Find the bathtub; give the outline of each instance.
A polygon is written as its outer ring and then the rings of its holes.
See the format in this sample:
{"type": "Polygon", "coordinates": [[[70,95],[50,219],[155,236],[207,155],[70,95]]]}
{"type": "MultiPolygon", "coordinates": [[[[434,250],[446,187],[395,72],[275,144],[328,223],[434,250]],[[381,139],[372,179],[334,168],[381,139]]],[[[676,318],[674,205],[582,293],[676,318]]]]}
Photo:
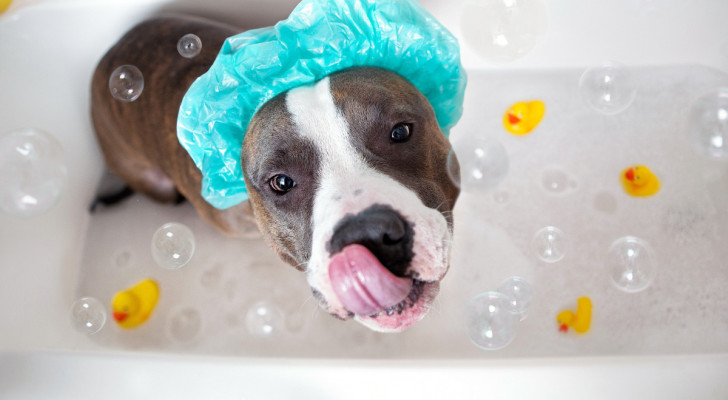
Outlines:
{"type": "MultiPolygon", "coordinates": [[[[469,344],[467,336],[448,345],[437,335],[438,323],[455,319],[428,319],[402,337],[414,339],[401,350],[369,354],[323,347],[308,351],[306,342],[280,347],[270,344],[243,352],[206,348],[141,346],[80,334],[69,323],[69,307],[88,280],[82,265],[88,262],[87,234],[93,223],[87,211],[102,175],[103,163],[92,134],[88,113],[88,83],[97,59],[132,24],[160,10],[184,11],[252,26],[268,26],[287,15],[295,0],[249,1],[252,10],[236,8],[234,1],[221,1],[205,6],[189,1],[130,0],[126,1],[16,0],[0,19],[0,134],[30,125],[52,133],[64,147],[69,173],[65,192],[51,211],[29,219],[0,214],[0,398],[190,398],[243,399],[415,397],[496,398],[728,398],[728,338],[724,323],[717,324],[718,331],[695,336],[699,343],[692,344],[690,333],[649,330],[655,346],[632,343],[617,347],[609,341],[608,323],[596,324],[590,342],[577,339],[546,351],[539,350],[540,327],[552,323],[556,314],[530,315],[520,339],[501,351],[482,351],[469,344]]],[[[547,34],[524,56],[508,63],[493,63],[463,42],[463,63],[471,75],[470,91],[488,87],[490,75],[513,80],[513,74],[554,74],[554,81],[580,75],[577,71],[610,59],[649,73],[667,68],[694,68],[719,82],[728,70],[728,29],[725,24],[728,3],[716,1],[693,2],[644,0],[603,2],[593,0],[576,2],[546,1],[549,20],[547,34]]],[[[459,37],[463,1],[445,2],[426,0],[422,4],[459,37]]],[[[481,199],[465,193],[456,210],[456,219],[467,220],[468,208],[481,199]]],[[[480,276],[480,291],[492,290],[506,273],[480,276]]],[[[728,321],[728,307],[706,315],[721,321],[728,321]]],[[[440,296],[468,297],[449,285],[440,296]]],[[[404,339],[383,339],[383,349],[402,344],[404,339]]],[[[464,121],[470,115],[476,97],[467,98],[464,121]]],[[[712,269],[719,281],[728,275],[724,267],[712,269]]],[[[438,314],[448,314],[449,304],[444,299],[438,314]]],[[[471,276],[453,271],[452,282],[471,276]]],[[[503,235],[505,230],[487,230],[482,234],[503,235]]],[[[541,265],[516,271],[525,276],[541,265]]],[[[328,327],[339,323],[316,316],[328,327]]],[[[468,229],[479,230],[478,225],[463,223],[468,229]]],[[[536,282],[545,289],[547,280],[542,278],[536,282]]],[[[376,340],[365,345],[378,350],[376,340]]],[[[368,338],[354,327],[345,328],[368,338]]],[[[478,119],[469,117],[471,127],[478,119]]],[[[280,274],[297,276],[288,270],[280,274]]],[[[727,199],[721,191],[716,198],[727,199]]]]}

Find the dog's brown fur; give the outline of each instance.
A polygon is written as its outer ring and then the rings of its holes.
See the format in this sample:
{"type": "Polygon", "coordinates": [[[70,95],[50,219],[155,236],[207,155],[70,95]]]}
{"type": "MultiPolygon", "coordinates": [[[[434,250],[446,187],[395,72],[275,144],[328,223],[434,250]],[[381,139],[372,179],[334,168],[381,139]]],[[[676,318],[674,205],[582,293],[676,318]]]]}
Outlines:
{"type": "Polygon", "coordinates": [[[176,133],[177,115],[182,98],[193,81],[209,69],[225,39],[238,33],[239,29],[203,20],[183,17],[160,17],[142,23],[129,31],[100,61],[92,78],[91,113],[100,146],[110,170],[123,179],[133,189],[161,202],[174,202],[180,194],[193,204],[202,218],[229,236],[249,236],[255,225],[248,202],[225,210],[216,209],[204,200],[200,193],[202,175],[190,157],[179,144],[176,133]],[[108,87],[109,77],[116,68],[129,63],[139,68],[144,76],[145,85],[140,97],[132,102],[123,102],[112,98],[108,87]],[[190,59],[182,57],[177,51],[177,40],[189,32],[203,38],[202,49],[199,55],[190,59]]]}
{"type": "Polygon", "coordinates": [[[406,265],[391,272],[409,279],[426,294],[412,290],[409,307],[402,300],[400,312],[411,312],[402,318],[385,316],[378,319],[362,316],[364,324],[378,330],[395,331],[404,329],[424,316],[448,267],[449,242],[452,232],[452,211],[460,190],[445,173],[450,144],[438,125],[434,110],[425,96],[407,80],[394,72],[372,67],[358,67],[336,72],[315,84],[276,96],[261,107],[250,121],[243,143],[241,162],[250,199],[225,210],[214,209],[201,195],[202,175],[176,137],[179,106],[186,92],[195,79],[209,70],[226,38],[236,35],[240,30],[204,20],[176,17],[163,17],[143,22],[128,32],[101,60],[93,77],[91,112],[99,143],[109,168],[136,191],[162,202],[174,202],[182,195],[192,203],[201,217],[222,232],[235,236],[262,236],[281,259],[299,269],[305,269],[315,297],[328,312],[339,318],[350,318],[353,313],[337,303],[328,273],[330,254],[365,237],[367,229],[375,230],[370,251],[378,246],[400,246],[396,251],[380,252],[379,258],[387,258],[389,254],[407,254],[406,265]],[[391,209],[390,217],[405,221],[401,211],[407,209],[410,238],[383,244],[388,237],[375,222],[368,228],[365,222],[350,235],[338,236],[335,229],[347,216],[361,215],[376,205],[391,209]],[[126,64],[137,66],[145,77],[145,87],[139,98],[132,102],[114,100],[109,89],[109,78],[115,69],[126,64]],[[316,105],[316,97],[307,92],[316,87],[325,87],[335,108],[346,124],[346,128],[308,128],[306,124],[331,114],[316,105]],[[202,52],[190,60],[177,53],[177,40],[190,32],[202,39],[202,52]],[[306,128],[318,133],[347,135],[344,158],[332,157],[330,146],[345,137],[307,135],[306,128]],[[282,176],[295,180],[295,185],[285,191],[275,187],[274,178],[282,176]],[[413,133],[404,140],[394,140],[394,128],[406,125],[413,133]],[[328,174],[352,160],[357,161],[340,176],[328,174]],[[326,214],[333,204],[331,218],[322,222],[316,215],[326,214]],[[426,250],[430,245],[438,248],[433,254],[426,250]],[[329,246],[336,238],[339,248],[329,246]],[[332,238],[323,237],[330,229],[332,238]],[[359,177],[366,178],[362,187],[359,177]]]}
{"type": "MultiPolygon", "coordinates": [[[[141,23],[129,31],[99,62],[92,81],[92,116],[99,143],[109,168],[134,190],[162,202],[175,202],[180,194],[192,203],[201,217],[224,233],[233,236],[262,236],[280,258],[302,270],[311,252],[311,229],[308,225],[313,202],[315,182],[299,182],[297,201],[288,201],[295,210],[288,209],[266,190],[269,177],[250,176],[264,159],[257,154],[260,148],[287,154],[279,160],[290,168],[305,168],[297,174],[300,179],[314,179],[315,160],[311,144],[296,139],[283,94],[271,99],[253,117],[245,137],[243,162],[250,200],[225,210],[216,209],[200,195],[202,175],[178,140],[176,131],[179,106],[185,93],[194,80],[209,69],[225,39],[238,33],[238,29],[204,20],[180,17],[160,17],[141,23]],[[140,69],[145,78],[145,87],[140,97],[132,102],[123,102],[112,98],[108,85],[109,77],[116,68],[129,63],[140,69]],[[202,52],[188,60],[177,53],[177,40],[190,32],[202,38],[202,52]],[[280,148],[287,143],[290,151],[280,148]]],[[[405,107],[410,118],[414,118],[421,132],[406,147],[390,148],[389,136],[369,133],[366,140],[358,145],[363,154],[381,156],[367,161],[378,165],[394,178],[417,193],[426,206],[440,210],[451,224],[450,214],[458,195],[458,188],[446,177],[445,163],[450,144],[440,131],[433,111],[426,98],[410,83],[393,72],[371,68],[357,68],[330,75],[333,97],[353,127],[370,126],[386,132],[402,118],[397,107],[405,107]],[[357,99],[348,99],[349,93],[357,93],[357,99]],[[370,114],[383,106],[387,111],[370,114]]]]}

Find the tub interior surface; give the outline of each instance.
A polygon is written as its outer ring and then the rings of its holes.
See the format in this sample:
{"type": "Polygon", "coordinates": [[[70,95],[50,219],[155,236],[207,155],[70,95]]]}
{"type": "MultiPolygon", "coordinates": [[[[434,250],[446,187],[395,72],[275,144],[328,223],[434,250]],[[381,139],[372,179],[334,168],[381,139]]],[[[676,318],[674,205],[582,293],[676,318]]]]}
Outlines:
{"type": "Polygon", "coordinates": [[[361,361],[356,363],[336,362],[289,361],[283,365],[255,359],[250,362],[228,359],[197,357],[104,357],[84,355],[33,354],[22,356],[12,354],[0,357],[0,393],[5,398],[33,399],[42,398],[85,399],[173,398],[194,399],[200,398],[231,399],[370,399],[374,397],[399,398],[439,398],[478,399],[489,396],[523,399],[538,398],[557,399],[582,397],[606,399],[617,397],[635,399],[660,397],[670,399],[695,398],[725,398],[728,393],[724,380],[724,358],[710,357],[644,357],[616,359],[552,359],[542,362],[532,360],[473,364],[442,361],[436,366],[394,361],[384,364],[361,361]],[[39,376],[45,377],[40,385],[39,376]]]}
{"type": "MultiPolygon", "coordinates": [[[[563,26],[574,20],[581,29],[585,23],[571,14],[600,2],[586,2],[568,12],[552,4],[552,41],[534,50],[534,57],[510,66],[482,68],[464,44],[464,61],[471,70],[464,117],[450,136],[457,149],[479,134],[500,140],[510,157],[509,175],[493,193],[463,193],[455,210],[456,236],[452,265],[430,316],[402,335],[376,334],[353,322],[342,323],[322,313],[311,297],[303,275],[278,261],[260,240],[224,240],[197,218],[189,204],[176,207],[159,206],[137,195],[116,208],[107,208],[91,216],[87,211],[104,171],[88,116],[88,86],[93,68],[105,50],[130,26],[159,10],[161,2],[111,2],[103,5],[79,1],[43,4],[0,18],[0,52],[12,62],[0,62],[0,134],[28,126],[51,132],[64,146],[69,168],[68,189],[51,212],[28,220],[0,214],[3,303],[7,305],[0,327],[6,333],[0,342],[0,350],[36,349],[135,350],[201,354],[307,358],[354,358],[479,359],[728,352],[728,275],[724,261],[728,258],[728,174],[726,165],[694,154],[688,135],[687,109],[694,98],[728,83],[725,73],[687,63],[728,66],[728,52],[722,53],[721,40],[715,39],[715,50],[696,54],[700,46],[680,41],[682,25],[665,22],[661,38],[673,39],[671,45],[686,49],[683,59],[657,46],[651,47],[658,63],[676,63],[669,66],[634,68],[638,81],[638,97],[628,110],[610,118],[585,107],[578,93],[578,80],[584,66],[618,55],[650,64],[645,48],[625,45],[633,36],[621,29],[594,38],[603,42],[614,37],[625,46],[602,54],[590,46],[581,59],[577,50],[559,53],[570,46],[563,26]],[[535,300],[513,343],[499,352],[481,351],[470,343],[464,329],[464,307],[473,295],[496,288],[505,277],[522,275],[534,288],[535,300]],[[79,296],[97,296],[107,307],[113,293],[149,275],[161,281],[165,295],[153,319],[136,331],[121,331],[111,320],[97,335],[89,336],[70,329],[68,307],[79,296]],[[648,290],[630,295],[613,287],[599,262],[613,240],[630,234],[647,240],[655,251],[659,274],[648,290]],[[178,271],[165,271],[152,263],[148,242],[155,228],[172,219],[189,225],[195,233],[199,248],[191,264],[178,271]],[[513,137],[503,130],[500,120],[507,107],[517,100],[543,99],[547,108],[545,120],[529,137],[513,137]],[[253,339],[245,328],[245,312],[258,299],[274,300],[287,315],[283,334],[270,339],[253,339]],[[618,182],[619,171],[633,164],[648,164],[664,183],[661,192],[650,199],[626,197],[618,182]],[[570,240],[566,258],[550,265],[535,260],[529,245],[534,232],[548,224],[561,228],[570,240]],[[572,308],[578,296],[589,295],[595,303],[592,331],[584,336],[558,333],[555,317],[559,311],[572,308]],[[202,329],[193,339],[180,341],[170,338],[168,324],[177,311],[193,307],[203,315],[202,329]],[[577,185],[559,196],[550,194],[542,188],[542,173],[550,167],[565,172],[577,185]],[[605,212],[598,199],[608,199],[610,212],[605,212]],[[556,49],[547,62],[542,55],[556,49]]],[[[665,2],[654,11],[631,13],[625,23],[641,27],[639,18],[680,17],[678,2],[665,2]]],[[[695,42],[705,44],[725,29],[714,21],[721,12],[700,13],[707,23],[695,27],[695,42]]],[[[457,8],[424,2],[452,31],[457,32],[457,8]]],[[[643,39],[653,45],[658,34],[650,31],[643,39]]],[[[275,5],[284,11],[295,2],[279,1],[275,5]]],[[[178,2],[179,8],[200,8],[186,2],[178,2]]]]}
{"type": "Polygon", "coordinates": [[[395,335],[375,333],[352,321],[343,323],[322,312],[310,293],[304,275],[278,261],[260,239],[226,239],[199,219],[191,205],[159,206],[137,194],[120,205],[101,208],[91,215],[76,295],[99,298],[107,307],[114,293],[150,276],[160,284],[160,304],[148,323],[131,331],[119,328],[113,321],[89,339],[110,347],[196,353],[294,357],[417,358],[486,358],[658,354],[728,351],[728,296],[723,289],[728,285],[724,262],[728,257],[728,208],[728,163],[696,154],[689,136],[691,101],[728,83],[726,74],[704,67],[684,66],[631,69],[637,94],[630,108],[611,117],[594,111],[582,99],[578,83],[582,70],[470,73],[464,117],[452,133],[452,143],[462,157],[479,135],[501,142],[509,157],[509,170],[504,180],[494,189],[481,192],[464,191],[454,211],[455,229],[451,269],[429,316],[405,333],[395,335]],[[512,343],[500,351],[483,351],[469,343],[465,311],[469,299],[483,292],[495,290],[501,281],[519,275],[532,285],[535,298],[512,343]],[[636,294],[619,290],[609,279],[606,260],[611,243],[623,236],[641,237],[652,248],[657,274],[650,287],[636,294]],[[150,243],[154,231],[166,222],[181,222],[195,233],[196,251],[190,263],[178,270],[164,270],[151,258],[150,243]],[[530,135],[514,136],[503,128],[502,115],[515,101],[541,99],[548,109],[542,122],[530,135]],[[632,198],[622,189],[619,178],[625,168],[637,164],[647,165],[661,180],[661,191],[648,198],[632,198]],[[574,309],[578,296],[590,296],[594,306],[591,332],[585,335],[559,333],[555,317],[561,310],[574,309]],[[533,234],[547,225],[563,230],[565,257],[552,264],[538,259],[532,247],[533,234]],[[245,325],[250,307],[265,300],[283,313],[272,337],[259,337],[245,325]],[[564,182],[548,181],[557,170],[564,182]],[[555,192],[550,184],[563,186],[555,192]]]}

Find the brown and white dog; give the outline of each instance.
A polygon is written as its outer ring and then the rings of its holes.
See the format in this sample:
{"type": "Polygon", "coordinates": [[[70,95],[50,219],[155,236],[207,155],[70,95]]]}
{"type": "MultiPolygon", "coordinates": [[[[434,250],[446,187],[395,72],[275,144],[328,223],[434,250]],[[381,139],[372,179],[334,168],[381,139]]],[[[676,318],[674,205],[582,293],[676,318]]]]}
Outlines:
{"type": "Polygon", "coordinates": [[[254,116],[245,135],[242,152],[242,165],[250,200],[226,210],[215,209],[200,196],[201,174],[176,137],[176,120],[181,99],[192,82],[210,67],[224,39],[239,32],[232,28],[199,19],[170,17],[148,20],[129,31],[100,61],[92,81],[92,118],[107,165],[133,189],[160,201],[172,202],[181,194],[194,205],[201,217],[228,235],[245,235],[252,214],[264,239],[284,261],[304,271],[316,299],[326,311],[341,319],[354,318],[377,331],[401,331],[424,317],[439,289],[439,282],[448,271],[452,228],[451,212],[460,191],[447,176],[446,163],[450,145],[440,129],[430,103],[412,84],[393,72],[374,68],[354,68],[335,73],[308,86],[295,88],[268,101],[254,116]],[[113,70],[124,63],[137,66],[145,76],[145,88],[138,100],[128,103],[117,101],[109,94],[108,79],[113,70]],[[202,38],[203,50],[196,58],[185,59],[176,50],[177,39],[190,32],[202,38]]]}

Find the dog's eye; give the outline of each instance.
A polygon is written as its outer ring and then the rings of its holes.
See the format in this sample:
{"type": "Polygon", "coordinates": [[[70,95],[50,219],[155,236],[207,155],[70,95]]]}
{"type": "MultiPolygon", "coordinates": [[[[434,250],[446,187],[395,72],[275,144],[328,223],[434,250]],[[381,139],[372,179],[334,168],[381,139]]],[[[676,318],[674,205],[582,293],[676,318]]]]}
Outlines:
{"type": "Polygon", "coordinates": [[[279,174],[272,177],[269,182],[270,186],[272,190],[280,194],[286,193],[296,186],[296,182],[288,176],[283,174],[279,174]]]}
{"type": "Polygon", "coordinates": [[[395,143],[400,143],[405,142],[410,138],[412,128],[411,124],[403,123],[399,123],[394,126],[391,132],[391,140],[395,143]]]}

